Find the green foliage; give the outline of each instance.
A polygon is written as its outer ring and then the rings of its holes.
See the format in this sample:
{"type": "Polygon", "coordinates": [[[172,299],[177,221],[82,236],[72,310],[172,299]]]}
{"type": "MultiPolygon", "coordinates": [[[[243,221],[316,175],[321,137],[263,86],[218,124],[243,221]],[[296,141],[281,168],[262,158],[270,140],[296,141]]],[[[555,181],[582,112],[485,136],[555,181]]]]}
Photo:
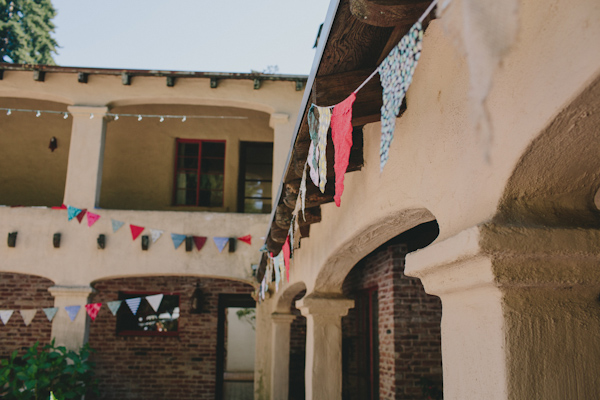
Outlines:
{"type": "Polygon", "coordinates": [[[45,345],[40,351],[38,342],[33,346],[27,349],[24,355],[20,357],[15,349],[10,358],[0,360],[0,398],[12,400],[48,400],[51,390],[59,400],[78,399],[89,391],[97,393],[97,383],[94,378],[93,363],[88,362],[88,357],[93,350],[86,344],[82,347],[78,353],[61,346],[55,347],[54,340],[49,344],[45,345]]]}
{"type": "Polygon", "coordinates": [[[239,320],[244,321],[251,325],[252,329],[255,330],[256,318],[256,312],[255,308],[244,308],[237,311],[236,314],[239,320]]]}
{"type": "Polygon", "coordinates": [[[51,20],[55,17],[56,12],[50,0],[0,0],[0,60],[4,62],[10,62],[28,64],[44,64],[51,65],[55,64],[51,54],[56,53],[57,43],[51,35],[56,27],[51,20]]]}

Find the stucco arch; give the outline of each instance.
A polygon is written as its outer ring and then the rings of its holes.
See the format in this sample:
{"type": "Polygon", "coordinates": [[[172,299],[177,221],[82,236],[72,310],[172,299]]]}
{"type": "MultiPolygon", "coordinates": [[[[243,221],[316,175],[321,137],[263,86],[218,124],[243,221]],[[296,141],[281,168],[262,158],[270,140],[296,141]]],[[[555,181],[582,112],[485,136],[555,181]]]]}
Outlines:
{"type": "Polygon", "coordinates": [[[176,273],[138,273],[109,274],[109,275],[95,277],[90,283],[92,287],[96,284],[101,281],[136,278],[168,277],[189,277],[201,279],[214,279],[238,282],[256,287],[256,281],[252,278],[243,279],[238,277],[222,276],[212,274],[176,273]]]}
{"type": "Polygon", "coordinates": [[[500,223],[584,227],[600,227],[600,214],[594,203],[594,196],[600,186],[600,158],[598,152],[600,139],[600,76],[570,103],[538,136],[525,151],[516,166],[506,186],[495,220],[500,223]]]}
{"type": "Polygon", "coordinates": [[[360,260],[384,243],[396,236],[422,223],[435,220],[434,215],[428,210],[424,208],[402,210],[375,220],[364,221],[362,225],[357,226],[354,234],[331,251],[323,263],[317,275],[314,286],[314,292],[335,293],[341,293],[343,282],[349,272],[360,260]]]}
{"type": "Polygon", "coordinates": [[[53,286],[56,282],[51,276],[37,273],[33,273],[26,271],[19,270],[19,271],[10,268],[8,269],[4,269],[0,271],[0,275],[5,274],[12,274],[19,275],[25,277],[30,276],[44,279],[49,281],[53,283],[52,284],[53,286]]]}
{"type": "Polygon", "coordinates": [[[68,105],[74,105],[73,101],[67,97],[62,96],[56,93],[51,93],[47,92],[35,91],[10,89],[6,90],[7,89],[0,91],[0,101],[9,98],[14,99],[31,100],[46,101],[68,105]]]}
{"type": "Polygon", "coordinates": [[[274,300],[275,307],[274,308],[274,312],[284,314],[290,314],[290,308],[295,297],[300,293],[306,289],[306,285],[302,282],[297,282],[285,288],[275,295],[274,300]]]}

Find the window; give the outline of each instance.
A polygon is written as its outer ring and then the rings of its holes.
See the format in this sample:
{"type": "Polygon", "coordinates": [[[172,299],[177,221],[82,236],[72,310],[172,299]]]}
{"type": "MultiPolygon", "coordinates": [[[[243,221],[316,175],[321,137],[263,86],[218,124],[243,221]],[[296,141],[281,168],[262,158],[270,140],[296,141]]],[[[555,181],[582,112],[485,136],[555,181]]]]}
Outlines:
{"type": "Polygon", "coordinates": [[[143,297],[155,294],[160,294],[153,292],[119,292],[119,300],[141,297],[142,299],[135,316],[124,301],[117,313],[117,321],[116,325],[117,335],[122,336],[178,336],[178,321],[180,314],[180,296],[177,294],[164,294],[160,305],[156,313],[147,301],[143,297]]]}
{"type": "Polygon", "coordinates": [[[251,213],[270,213],[272,201],[271,197],[272,189],[273,147],[273,143],[247,142],[240,142],[240,168],[238,192],[238,212],[251,213]]]}
{"type": "Polygon", "coordinates": [[[225,141],[190,140],[186,139],[177,139],[174,198],[174,205],[209,207],[223,207],[225,141]]]}

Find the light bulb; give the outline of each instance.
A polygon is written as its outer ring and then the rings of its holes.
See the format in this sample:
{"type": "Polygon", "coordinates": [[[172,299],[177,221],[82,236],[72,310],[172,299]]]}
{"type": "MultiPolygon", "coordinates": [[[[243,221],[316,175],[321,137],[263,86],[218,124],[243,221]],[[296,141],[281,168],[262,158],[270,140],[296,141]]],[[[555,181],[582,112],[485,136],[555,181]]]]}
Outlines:
{"type": "Polygon", "coordinates": [[[41,116],[41,112],[38,110],[36,113],[36,117],[40,117],[41,116]]]}
{"type": "Polygon", "coordinates": [[[66,111],[63,116],[63,119],[67,119],[68,118],[68,114],[66,111]]]}
{"type": "Polygon", "coordinates": [[[10,109],[8,109],[6,115],[8,116],[12,114],[12,110],[10,109]]]}
{"type": "Polygon", "coordinates": [[[118,114],[114,116],[114,120],[117,121],[119,119],[119,115],[118,114]]]}
{"type": "Polygon", "coordinates": [[[187,118],[188,117],[184,116],[183,115],[182,122],[185,122],[187,118]]]}
{"type": "Polygon", "coordinates": [[[93,119],[94,118],[94,114],[92,112],[90,115],[90,119],[93,119]]]}
{"type": "Polygon", "coordinates": [[[163,117],[165,116],[161,116],[160,118],[160,122],[163,122],[165,118],[163,117]]]}
{"type": "Polygon", "coordinates": [[[141,121],[142,120],[142,116],[140,115],[138,115],[138,121],[141,121]]]}

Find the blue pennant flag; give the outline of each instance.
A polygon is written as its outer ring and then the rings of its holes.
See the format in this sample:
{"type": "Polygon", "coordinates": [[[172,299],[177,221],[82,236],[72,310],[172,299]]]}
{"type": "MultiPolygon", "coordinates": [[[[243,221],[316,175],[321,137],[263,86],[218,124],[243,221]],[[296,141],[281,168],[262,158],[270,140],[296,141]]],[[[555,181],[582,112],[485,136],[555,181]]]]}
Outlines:
{"type": "Polygon", "coordinates": [[[226,244],[228,243],[229,239],[228,237],[214,237],[213,239],[216,245],[219,250],[219,252],[222,252],[226,244]]]}
{"type": "Polygon", "coordinates": [[[68,213],[68,221],[72,220],[74,218],[82,212],[82,210],[72,206],[68,205],[67,207],[68,213]]]}
{"type": "Polygon", "coordinates": [[[74,306],[66,306],[65,309],[71,321],[74,321],[81,307],[82,306],[76,305],[72,305],[74,306]]]}
{"type": "Polygon", "coordinates": [[[113,232],[114,233],[118,231],[124,224],[124,222],[112,219],[111,220],[113,232]]]}
{"type": "Polygon", "coordinates": [[[141,298],[139,297],[135,298],[126,299],[125,301],[134,315],[136,315],[137,312],[141,302],[141,298]]]}
{"type": "Polygon", "coordinates": [[[186,235],[171,233],[172,240],[175,248],[176,250],[186,238],[186,235]]]}

